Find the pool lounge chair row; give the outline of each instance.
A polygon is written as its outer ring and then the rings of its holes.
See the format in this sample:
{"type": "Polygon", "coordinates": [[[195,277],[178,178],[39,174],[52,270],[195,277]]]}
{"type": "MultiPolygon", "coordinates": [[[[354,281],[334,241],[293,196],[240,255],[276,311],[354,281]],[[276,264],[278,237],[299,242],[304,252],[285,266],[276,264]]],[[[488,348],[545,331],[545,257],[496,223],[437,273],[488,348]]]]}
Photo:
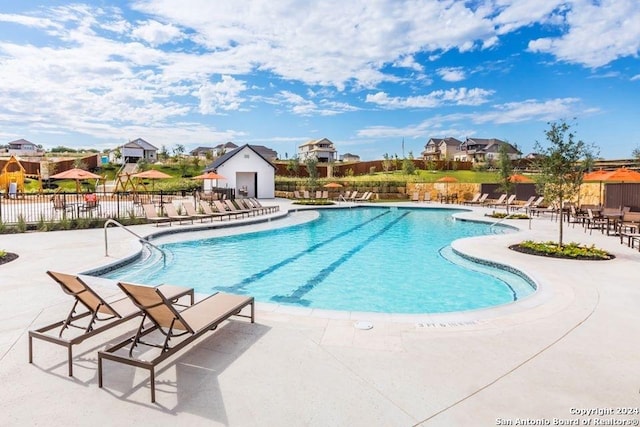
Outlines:
{"type": "Polygon", "coordinates": [[[170,226],[175,220],[180,223],[187,222],[193,224],[194,220],[200,220],[201,223],[206,219],[213,221],[215,219],[227,219],[271,213],[279,210],[279,206],[275,205],[271,206],[264,206],[257,199],[251,198],[227,200],[214,200],[210,203],[202,201],[198,204],[199,209],[191,202],[182,202],[182,208],[187,213],[178,213],[176,207],[171,203],[164,204],[161,209],[164,211],[165,215],[160,214],[155,206],[151,204],[143,204],[142,207],[148,221],[155,224],[168,223],[170,226]]]}
{"type": "Polygon", "coordinates": [[[104,359],[149,370],[151,402],[155,402],[155,369],[160,363],[184,349],[206,333],[215,330],[219,325],[233,316],[244,317],[255,323],[254,297],[217,293],[194,303],[194,289],[170,285],[161,285],[156,287],[120,282],[117,286],[124,292],[117,300],[109,302],[79,276],[49,271],[49,276],[59,284],[64,292],[74,297],[74,305],[65,319],[29,332],[29,363],[33,363],[33,340],[37,339],[67,347],[68,376],[73,376],[72,348],[83,341],[135,318],[141,319],[138,328],[129,338],[98,352],[98,387],[103,387],[104,359]],[[187,304],[179,302],[185,297],[190,297],[187,304]],[[242,313],[246,307],[250,307],[250,313],[242,313]],[[143,347],[149,350],[141,357],[143,347]],[[74,335],[69,328],[77,331],[74,335]]]}

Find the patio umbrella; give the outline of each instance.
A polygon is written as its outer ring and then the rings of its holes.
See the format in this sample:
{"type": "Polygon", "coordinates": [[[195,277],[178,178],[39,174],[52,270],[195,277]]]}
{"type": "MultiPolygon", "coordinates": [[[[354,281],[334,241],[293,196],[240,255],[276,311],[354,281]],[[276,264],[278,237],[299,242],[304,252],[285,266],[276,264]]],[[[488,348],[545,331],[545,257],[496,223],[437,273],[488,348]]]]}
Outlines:
{"type": "Polygon", "coordinates": [[[77,192],[80,193],[80,181],[90,179],[102,179],[101,176],[85,170],[77,168],[73,168],[50,176],[51,179],[71,179],[76,181],[77,192]]]}
{"type": "Polygon", "coordinates": [[[445,197],[448,197],[448,184],[458,182],[458,181],[459,180],[454,177],[450,176],[445,176],[436,180],[436,182],[443,183],[445,183],[445,197]]]}
{"type": "Polygon", "coordinates": [[[145,171],[137,173],[131,175],[131,177],[142,179],[148,179],[152,181],[152,191],[154,190],[155,184],[155,180],[160,179],[165,179],[172,178],[172,176],[161,171],[153,169],[150,169],[145,171]]]}
{"type": "Polygon", "coordinates": [[[509,177],[509,181],[516,184],[521,183],[532,183],[533,181],[534,180],[524,175],[518,174],[514,174],[509,177]]]}
{"type": "Polygon", "coordinates": [[[342,188],[343,186],[342,184],[335,182],[331,182],[324,185],[322,186],[325,188],[342,188]]]}
{"type": "Polygon", "coordinates": [[[222,179],[226,179],[225,177],[216,173],[212,171],[210,171],[194,177],[192,177],[192,179],[203,180],[216,180],[215,187],[217,187],[217,180],[222,179]]]}

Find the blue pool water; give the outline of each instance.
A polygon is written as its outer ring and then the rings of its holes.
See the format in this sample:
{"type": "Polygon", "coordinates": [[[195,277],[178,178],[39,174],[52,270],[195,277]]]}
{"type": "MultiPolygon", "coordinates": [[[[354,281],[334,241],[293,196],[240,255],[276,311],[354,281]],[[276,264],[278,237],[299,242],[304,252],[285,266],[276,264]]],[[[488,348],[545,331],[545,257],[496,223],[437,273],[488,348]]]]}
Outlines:
{"type": "Polygon", "coordinates": [[[252,295],[259,301],[326,309],[394,313],[439,313],[483,308],[511,302],[533,292],[531,284],[519,275],[468,261],[455,255],[449,246],[454,239],[505,231],[499,227],[490,228],[487,224],[454,220],[450,209],[359,208],[322,210],[318,219],[307,223],[273,230],[230,236],[165,244],[161,246],[168,254],[165,265],[153,256],[104,275],[110,278],[150,284],[168,283],[193,286],[199,292],[208,294],[217,291],[252,295]]]}

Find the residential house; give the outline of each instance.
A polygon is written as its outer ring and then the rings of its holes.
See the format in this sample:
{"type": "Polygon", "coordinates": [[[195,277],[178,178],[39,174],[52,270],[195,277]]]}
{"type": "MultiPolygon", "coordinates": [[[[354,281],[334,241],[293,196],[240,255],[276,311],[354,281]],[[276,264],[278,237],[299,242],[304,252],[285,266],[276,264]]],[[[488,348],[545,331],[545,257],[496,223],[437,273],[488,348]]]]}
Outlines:
{"type": "Polygon", "coordinates": [[[301,162],[305,161],[309,158],[315,157],[320,163],[328,163],[336,160],[336,150],[333,142],[326,138],[315,140],[311,140],[298,146],[298,157],[301,162]]]}
{"type": "Polygon", "coordinates": [[[252,148],[256,151],[263,157],[268,160],[272,162],[276,160],[278,157],[278,155],[276,151],[265,146],[261,145],[251,145],[252,148]]]}
{"type": "Polygon", "coordinates": [[[238,148],[238,146],[232,142],[225,142],[227,143],[217,145],[213,149],[213,153],[214,157],[218,157],[223,155],[238,148]]]}
{"type": "Polygon", "coordinates": [[[153,163],[157,161],[157,155],[158,149],[154,146],[141,138],[137,138],[109,152],[109,160],[113,163],[136,163],[141,160],[153,163]],[[120,158],[116,160],[116,153],[120,150],[120,158]]]}
{"type": "Polygon", "coordinates": [[[208,154],[213,156],[214,148],[210,147],[198,147],[190,151],[190,155],[195,157],[199,157],[204,159],[206,158],[208,154]]]}
{"type": "Polygon", "coordinates": [[[507,154],[512,161],[521,157],[522,153],[510,143],[494,138],[489,139],[477,138],[467,138],[460,146],[454,157],[454,160],[465,161],[469,161],[475,163],[484,163],[494,161],[498,159],[501,146],[505,145],[507,148],[507,154]]]}
{"type": "MultiPolygon", "coordinates": [[[[274,164],[264,157],[256,150],[254,146],[246,144],[222,155],[205,168],[205,173],[213,171],[225,177],[224,184],[227,188],[234,188],[236,196],[266,198],[275,198],[275,176],[276,168],[274,164]]],[[[211,183],[206,182],[211,180],[205,180],[204,187],[205,192],[210,189],[211,183]]]]}
{"type": "Polygon", "coordinates": [[[7,150],[9,155],[26,157],[31,156],[41,156],[44,154],[44,150],[40,149],[33,143],[24,139],[20,139],[8,143],[7,146],[8,146],[7,150]]]}
{"type": "Polygon", "coordinates": [[[339,156],[340,161],[345,162],[359,162],[360,160],[360,156],[354,154],[348,153],[339,156]]]}
{"type": "Polygon", "coordinates": [[[447,137],[445,138],[430,138],[425,146],[425,150],[421,154],[423,159],[435,161],[440,160],[453,160],[457,151],[462,143],[462,141],[452,137],[447,137]]]}

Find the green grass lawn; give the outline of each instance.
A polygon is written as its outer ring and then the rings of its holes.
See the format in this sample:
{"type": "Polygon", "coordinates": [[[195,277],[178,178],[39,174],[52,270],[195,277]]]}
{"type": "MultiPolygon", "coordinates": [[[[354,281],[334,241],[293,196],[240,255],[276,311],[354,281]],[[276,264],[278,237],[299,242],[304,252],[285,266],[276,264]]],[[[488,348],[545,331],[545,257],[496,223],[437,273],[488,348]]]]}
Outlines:
{"type": "MultiPolygon", "coordinates": [[[[459,182],[466,183],[498,183],[498,172],[474,171],[433,171],[419,170],[413,175],[408,175],[404,174],[400,171],[396,171],[385,173],[383,172],[358,176],[334,178],[324,178],[319,180],[321,183],[333,181],[338,182],[383,182],[387,181],[396,182],[400,181],[413,182],[427,182],[425,183],[435,182],[440,178],[447,176],[455,177],[459,182]]],[[[307,179],[301,178],[277,176],[275,180],[283,182],[292,182],[307,179]]]]}

